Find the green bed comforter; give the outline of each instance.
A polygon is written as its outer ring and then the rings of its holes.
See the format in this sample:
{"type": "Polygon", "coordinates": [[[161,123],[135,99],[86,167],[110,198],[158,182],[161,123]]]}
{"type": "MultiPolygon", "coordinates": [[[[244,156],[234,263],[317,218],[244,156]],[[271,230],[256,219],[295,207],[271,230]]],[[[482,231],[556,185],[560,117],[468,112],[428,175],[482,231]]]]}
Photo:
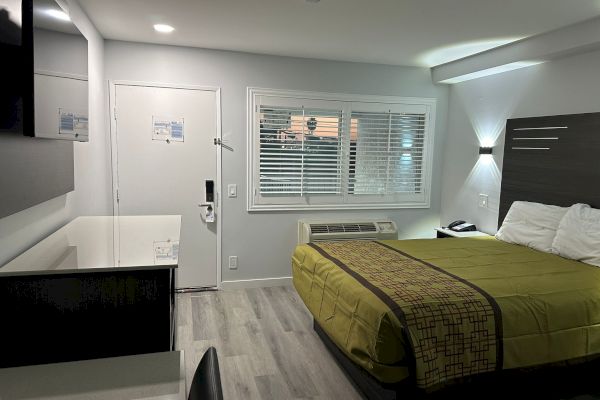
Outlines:
{"type": "Polygon", "coordinates": [[[495,370],[527,367],[583,357],[600,353],[600,268],[523,247],[502,242],[490,237],[370,242],[327,242],[297,246],[292,258],[293,282],[299,294],[314,317],[332,340],[347,356],[382,382],[392,383],[404,380],[411,374],[415,374],[420,387],[430,387],[458,377],[495,370]]]}

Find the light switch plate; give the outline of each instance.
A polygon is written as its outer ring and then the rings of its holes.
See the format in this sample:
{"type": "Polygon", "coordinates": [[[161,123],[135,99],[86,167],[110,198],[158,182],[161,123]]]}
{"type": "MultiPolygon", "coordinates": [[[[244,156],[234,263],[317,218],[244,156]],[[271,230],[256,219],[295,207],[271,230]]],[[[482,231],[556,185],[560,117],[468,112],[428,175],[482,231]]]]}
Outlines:
{"type": "Polygon", "coordinates": [[[488,206],[488,195],[486,194],[480,194],[479,197],[479,207],[487,208],[488,206]]]}
{"type": "Polygon", "coordinates": [[[236,256],[229,256],[229,269],[237,269],[238,267],[238,257],[236,256]]]}
{"type": "Polygon", "coordinates": [[[237,197],[237,185],[235,184],[228,184],[228,196],[229,198],[233,198],[237,197]]]}

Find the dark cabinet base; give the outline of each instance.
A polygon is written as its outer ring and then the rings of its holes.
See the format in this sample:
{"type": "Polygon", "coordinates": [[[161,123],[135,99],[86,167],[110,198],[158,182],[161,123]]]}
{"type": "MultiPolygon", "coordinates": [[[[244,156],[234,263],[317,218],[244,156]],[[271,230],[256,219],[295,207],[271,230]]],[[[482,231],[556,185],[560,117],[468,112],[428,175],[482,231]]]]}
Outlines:
{"type": "Polygon", "coordinates": [[[0,277],[0,317],[2,321],[0,332],[0,367],[9,367],[168,351],[173,349],[174,326],[173,322],[174,310],[174,269],[166,269],[78,273],[73,274],[0,277]]]}

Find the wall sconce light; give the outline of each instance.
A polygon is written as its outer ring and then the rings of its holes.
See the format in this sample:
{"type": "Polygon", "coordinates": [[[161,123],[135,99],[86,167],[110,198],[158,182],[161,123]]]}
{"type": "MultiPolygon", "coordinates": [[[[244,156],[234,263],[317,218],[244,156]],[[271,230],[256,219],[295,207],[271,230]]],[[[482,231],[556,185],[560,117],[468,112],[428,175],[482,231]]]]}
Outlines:
{"type": "Polygon", "coordinates": [[[493,148],[491,147],[479,147],[479,155],[492,155],[493,151],[493,148]]]}

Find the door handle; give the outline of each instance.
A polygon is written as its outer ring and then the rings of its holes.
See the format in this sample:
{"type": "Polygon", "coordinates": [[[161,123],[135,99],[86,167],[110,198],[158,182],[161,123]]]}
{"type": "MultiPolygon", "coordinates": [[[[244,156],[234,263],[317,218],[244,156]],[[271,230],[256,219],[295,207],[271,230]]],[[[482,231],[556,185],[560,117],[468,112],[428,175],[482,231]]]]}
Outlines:
{"type": "Polygon", "coordinates": [[[208,203],[199,203],[198,206],[206,209],[202,213],[204,218],[203,218],[205,222],[210,223],[215,222],[215,208],[214,203],[210,202],[206,202],[208,203]]]}

